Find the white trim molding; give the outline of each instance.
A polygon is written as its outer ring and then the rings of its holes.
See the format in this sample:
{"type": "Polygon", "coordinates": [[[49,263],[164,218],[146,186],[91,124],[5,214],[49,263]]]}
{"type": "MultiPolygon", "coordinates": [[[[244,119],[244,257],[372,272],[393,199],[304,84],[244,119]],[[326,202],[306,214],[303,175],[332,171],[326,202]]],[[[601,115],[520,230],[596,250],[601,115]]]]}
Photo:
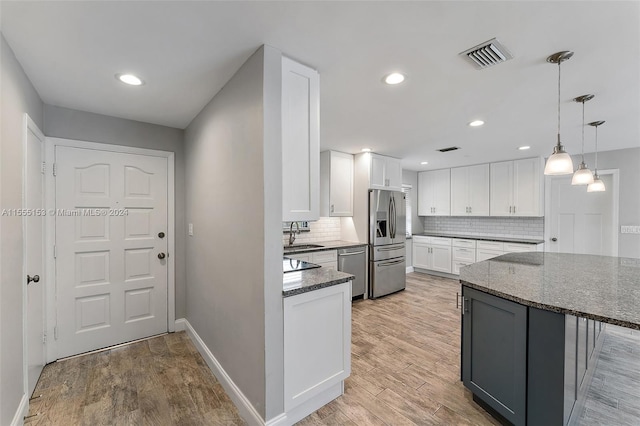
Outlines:
{"type": "Polygon", "coordinates": [[[414,272],[414,268],[413,266],[409,266],[407,267],[406,268],[406,273],[408,274],[414,272]]]}
{"type": "Polygon", "coordinates": [[[22,426],[24,423],[24,418],[28,413],[29,406],[29,402],[26,392],[22,397],[20,403],[12,420],[11,426],[22,426]]]}
{"type": "Polygon", "coordinates": [[[263,418],[255,409],[248,399],[234,382],[192,326],[187,319],[180,319],[176,321],[176,330],[179,324],[183,327],[189,337],[215,376],[238,409],[240,416],[251,426],[263,426],[266,424],[263,418]]]}

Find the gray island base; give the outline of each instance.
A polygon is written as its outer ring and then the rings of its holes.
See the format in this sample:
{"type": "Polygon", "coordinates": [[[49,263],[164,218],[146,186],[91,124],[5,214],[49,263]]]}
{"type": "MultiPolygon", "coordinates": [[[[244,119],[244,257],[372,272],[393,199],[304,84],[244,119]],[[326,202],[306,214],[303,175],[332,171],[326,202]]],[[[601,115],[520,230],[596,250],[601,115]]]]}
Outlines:
{"type": "Polygon", "coordinates": [[[462,268],[460,278],[463,293],[462,320],[462,360],[461,373],[464,385],[473,393],[474,399],[501,421],[517,425],[564,425],[576,423],[599,356],[605,322],[640,330],[640,260],[600,256],[549,253],[519,253],[505,255],[462,268]]]}

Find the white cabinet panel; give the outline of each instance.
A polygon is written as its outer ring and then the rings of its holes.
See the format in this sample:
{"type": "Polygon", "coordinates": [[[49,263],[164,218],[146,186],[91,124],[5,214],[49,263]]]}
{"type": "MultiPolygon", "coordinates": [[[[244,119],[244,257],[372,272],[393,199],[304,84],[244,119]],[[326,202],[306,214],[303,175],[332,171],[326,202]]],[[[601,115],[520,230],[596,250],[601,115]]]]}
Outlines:
{"type": "Polygon", "coordinates": [[[489,216],[489,164],[481,164],[473,166],[453,168],[451,170],[451,216],[489,216]]]}
{"type": "Polygon", "coordinates": [[[474,263],[476,258],[475,253],[476,249],[467,248],[461,247],[453,247],[453,261],[459,261],[471,263],[474,263]]]}
{"type": "Polygon", "coordinates": [[[282,57],[282,149],[283,221],[300,221],[317,220],[319,216],[319,77],[317,72],[288,58],[282,57]]]}
{"type": "Polygon", "coordinates": [[[435,237],[414,237],[413,246],[413,264],[414,268],[438,271],[440,272],[451,273],[451,262],[452,256],[451,239],[435,237]],[[434,239],[436,240],[434,244],[434,239]]]}
{"type": "Polygon", "coordinates": [[[491,163],[490,170],[491,203],[490,201],[491,216],[543,216],[543,189],[542,158],[530,158],[519,160],[491,163]]]}
{"type": "Polygon", "coordinates": [[[415,241],[413,243],[413,264],[414,268],[431,269],[430,245],[426,244],[415,241]]]}
{"type": "Polygon", "coordinates": [[[503,251],[477,248],[476,253],[476,261],[479,262],[481,261],[490,259],[501,255],[505,253],[503,251]]]}
{"type": "Polygon", "coordinates": [[[447,273],[451,273],[451,269],[452,265],[451,263],[452,257],[452,248],[449,246],[432,245],[432,265],[431,269],[437,271],[447,273]]]}
{"type": "Polygon", "coordinates": [[[283,256],[290,258],[304,261],[316,264],[326,268],[331,269],[337,270],[337,250],[327,250],[325,251],[318,251],[305,253],[295,254],[286,254],[283,256]]]}
{"type": "Polygon", "coordinates": [[[369,188],[374,189],[387,189],[400,191],[402,188],[402,172],[401,161],[395,158],[384,156],[378,154],[370,153],[370,176],[369,188]]]}
{"type": "Polygon", "coordinates": [[[450,169],[443,169],[418,173],[418,216],[446,216],[450,215],[451,203],[450,193],[451,195],[450,169]]]}
{"type": "Polygon", "coordinates": [[[320,211],[321,216],[353,216],[353,190],[354,180],[353,176],[354,166],[354,160],[353,155],[334,151],[325,151],[321,153],[320,168],[321,177],[320,190],[320,198],[321,202],[320,211]]]}
{"type": "Polygon", "coordinates": [[[350,375],[351,345],[351,282],[345,283],[289,297],[283,298],[284,320],[284,387],[285,399],[284,403],[285,413],[290,411],[339,383],[350,375]]]}

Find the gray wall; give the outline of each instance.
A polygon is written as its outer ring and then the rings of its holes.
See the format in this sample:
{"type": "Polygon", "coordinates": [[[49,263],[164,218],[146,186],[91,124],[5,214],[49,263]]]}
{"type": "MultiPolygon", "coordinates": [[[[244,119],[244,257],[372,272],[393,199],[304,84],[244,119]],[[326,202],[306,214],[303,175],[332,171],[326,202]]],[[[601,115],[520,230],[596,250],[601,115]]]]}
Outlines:
{"type": "MultiPolygon", "coordinates": [[[[0,222],[0,398],[0,424],[9,425],[15,414],[23,394],[23,328],[22,293],[24,284],[23,271],[23,245],[22,222],[20,217],[2,216],[0,222]]],[[[0,98],[0,208],[22,208],[23,114],[27,112],[39,128],[43,127],[43,105],[41,99],[28,79],[2,35],[0,35],[0,98]]]]}
{"type": "MultiPolygon", "coordinates": [[[[640,147],[627,149],[602,152],[598,154],[598,166],[599,170],[612,169],[618,169],[620,182],[619,195],[619,226],[630,225],[640,225],[640,147]]],[[[618,256],[625,257],[640,258],[640,234],[618,234],[618,256]]],[[[595,164],[594,154],[585,154],[585,160],[589,168],[593,171],[595,164]]],[[[574,166],[580,163],[579,156],[573,156],[574,166]]]]}
{"type": "Polygon", "coordinates": [[[187,223],[193,223],[194,235],[187,240],[187,319],[230,377],[260,414],[267,419],[283,412],[282,301],[281,245],[282,189],[280,135],[280,55],[273,48],[263,47],[251,56],[223,88],[187,127],[185,135],[187,192],[186,199],[187,223]]]}
{"type": "Polygon", "coordinates": [[[409,170],[403,170],[402,175],[402,183],[406,185],[411,185],[412,187],[412,234],[418,234],[423,232],[423,225],[420,219],[417,214],[418,181],[418,172],[409,170]]]}
{"type": "Polygon", "coordinates": [[[184,147],[184,131],[179,129],[75,110],[45,104],[44,111],[44,127],[43,131],[46,136],[77,140],[168,151],[175,153],[175,237],[176,248],[175,259],[176,318],[183,318],[186,314],[186,271],[185,267],[186,237],[186,230],[184,206],[185,202],[185,170],[184,147]]]}

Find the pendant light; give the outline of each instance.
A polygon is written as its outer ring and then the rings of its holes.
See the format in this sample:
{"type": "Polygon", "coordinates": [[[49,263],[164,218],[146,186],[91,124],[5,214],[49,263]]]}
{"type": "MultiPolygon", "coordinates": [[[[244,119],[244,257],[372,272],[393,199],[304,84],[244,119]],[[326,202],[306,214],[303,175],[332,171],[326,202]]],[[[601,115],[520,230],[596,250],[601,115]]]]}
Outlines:
{"type": "Polygon", "coordinates": [[[587,188],[587,192],[600,192],[605,191],[605,186],[603,182],[598,175],[597,170],[597,160],[598,150],[597,146],[598,136],[597,127],[605,123],[605,121],[596,121],[589,123],[589,125],[595,127],[596,136],[595,141],[595,166],[594,170],[593,183],[589,184],[587,188]]]}
{"type": "Polygon", "coordinates": [[[574,172],[573,165],[570,155],[566,152],[561,144],[560,137],[560,67],[561,63],[569,59],[573,56],[573,52],[567,51],[561,51],[563,52],[558,52],[548,57],[547,62],[558,64],[558,127],[557,144],[554,148],[551,156],[547,160],[544,171],[544,175],[562,175],[571,174],[574,172]]]}
{"type": "Polygon", "coordinates": [[[584,106],[586,102],[594,98],[594,95],[588,94],[577,97],[574,101],[582,103],[582,150],[581,152],[582,160],[578,168],[573,175],[571,183],[573,185],[588,185],[593,183],[593,175],[586,165],[584,159],[584,131],[585,125],[584,114],[585,108],[584,106]]]}

